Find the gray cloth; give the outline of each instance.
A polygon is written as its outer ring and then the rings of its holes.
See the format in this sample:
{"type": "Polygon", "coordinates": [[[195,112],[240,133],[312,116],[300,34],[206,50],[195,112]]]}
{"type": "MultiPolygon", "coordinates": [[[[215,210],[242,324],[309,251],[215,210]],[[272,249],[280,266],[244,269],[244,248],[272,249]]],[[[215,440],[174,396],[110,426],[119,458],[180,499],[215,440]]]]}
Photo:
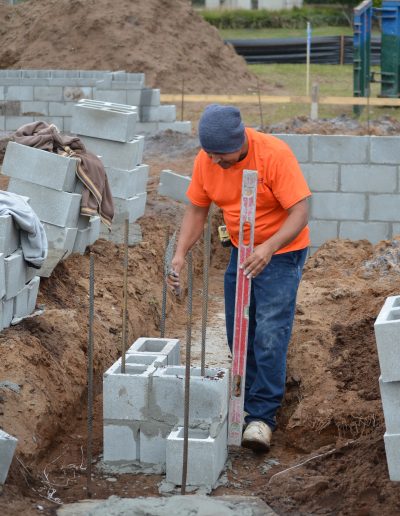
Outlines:
{"type": "Polygon", "coordinates": [[[12,215],[15,225],[20,229],[21,247],[25,261],[31,266],[35,268],[40,268],[43,264],[47,257],[48,247],[47,237],[44,228],[36,214],[26,201],[20,195],[5,191],[0,191],[0,215],[12,215]]]}
{"type": "Polygon", "coordinates": [[[224,106],[216,104],[212,104],[206,107],[199,121],[198,132],[201,145],[206,152],[220,154],[231,153],[240,150],[245,140],[245,128],[241,119],[240,110],[233,106],[224,106]]]}

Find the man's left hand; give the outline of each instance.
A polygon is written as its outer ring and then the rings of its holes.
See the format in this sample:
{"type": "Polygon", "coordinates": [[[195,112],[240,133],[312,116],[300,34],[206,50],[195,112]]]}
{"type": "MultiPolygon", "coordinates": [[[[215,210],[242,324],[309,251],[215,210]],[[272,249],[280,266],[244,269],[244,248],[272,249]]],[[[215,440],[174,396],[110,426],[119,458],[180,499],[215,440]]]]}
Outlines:
{"type": "Polygon", "coordinates": [[[257,276],[265,267],[270,261],[273,254],[273,250],[269,247],[267,243],[263,243],[255,248],[253,252],[245,261],[241,267],[244,271],[247,278],[253,278],[257,276]]]}

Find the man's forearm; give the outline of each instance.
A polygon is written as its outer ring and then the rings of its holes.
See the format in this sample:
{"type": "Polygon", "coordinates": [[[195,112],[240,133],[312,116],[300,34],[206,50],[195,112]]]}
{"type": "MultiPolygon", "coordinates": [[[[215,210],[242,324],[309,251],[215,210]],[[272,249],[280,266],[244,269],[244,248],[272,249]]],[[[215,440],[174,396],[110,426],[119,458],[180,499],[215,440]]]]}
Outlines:
{"type": "Polygon", "coordinates": [[[201,237],[208,212],[209,207],[200,207],[190,204],[186,209],[182,222],[175,255],[177,255],[184,257],[191,248],[197,241],[201,237]]]}

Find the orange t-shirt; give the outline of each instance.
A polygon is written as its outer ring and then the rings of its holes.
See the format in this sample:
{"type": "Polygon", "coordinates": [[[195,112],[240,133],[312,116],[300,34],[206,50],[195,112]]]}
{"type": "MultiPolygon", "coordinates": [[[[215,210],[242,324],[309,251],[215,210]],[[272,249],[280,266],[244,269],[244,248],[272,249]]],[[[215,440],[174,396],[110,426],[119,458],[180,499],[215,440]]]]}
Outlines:
{"type": "MultiPolygon", "coordinates": [[[[291,150],[286,143],[273,136],[255,131],[254,129],[246,128],[246,133],[249,145],[247,156],[241,161],[228,169],[223,169],[209,158],[206,152],[201,150],[195,160],[192,179],[187,191],[187,196],[194,205],[204,207],[209,206],[212,201],[222,209],[225,222],[233,244],[238,247],[240,224],[240,215],[242,180],[242,173],[244,169],[258,171],[258,179],[254,244],[258,245],[264,242],[280,229],[288,215],[286,210],[298,202],[310,196],[311,193],[295,157],[291,150]]],[[[302,249],[309,245],[309,230],[307,225],[293,241],[277,252],[282,253],[302,249]]]]}

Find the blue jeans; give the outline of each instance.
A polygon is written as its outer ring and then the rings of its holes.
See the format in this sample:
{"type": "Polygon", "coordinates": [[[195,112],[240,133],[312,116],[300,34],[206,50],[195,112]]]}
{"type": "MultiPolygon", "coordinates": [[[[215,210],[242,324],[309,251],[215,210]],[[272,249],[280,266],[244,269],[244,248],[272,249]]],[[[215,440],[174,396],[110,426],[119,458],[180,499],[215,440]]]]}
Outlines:
{"type": "MultiPolygon", "coordinates": [[[[249,325],[244,410],[249,414],[246,418],[247,423],[254,420],[264,421],[273,431],[276,427],[276,413],[281,404],[285,391],[286,369],[286,355],[291,334],[295,310],[297,292],[307,254],[307,248],[301,250],[273,255],[271,261],[257,277],[252,279],[249,315],[249,325]]],[[[230,261],[224,276],[225,308],[226,324],[228,344],[232,352],[234,321],[237,265],[238,249],[232,246],[230,261]]]]}

